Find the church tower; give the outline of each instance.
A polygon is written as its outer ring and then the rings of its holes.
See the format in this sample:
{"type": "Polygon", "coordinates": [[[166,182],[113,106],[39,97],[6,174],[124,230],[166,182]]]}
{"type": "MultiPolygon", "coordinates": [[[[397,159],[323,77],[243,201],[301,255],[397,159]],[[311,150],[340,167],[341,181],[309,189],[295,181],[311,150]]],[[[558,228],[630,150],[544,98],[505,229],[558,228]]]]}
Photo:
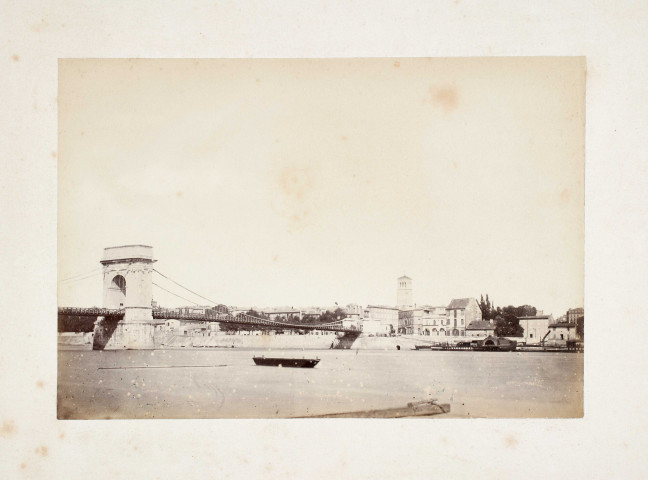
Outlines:
{"type": "Polygon", "coordinates": [[[413,300],[412,281],[410,277],[406,276],[402,276],[397,279],[398,284],[397,289],[397,308],[402,309],[414,306],[413,300]]]}

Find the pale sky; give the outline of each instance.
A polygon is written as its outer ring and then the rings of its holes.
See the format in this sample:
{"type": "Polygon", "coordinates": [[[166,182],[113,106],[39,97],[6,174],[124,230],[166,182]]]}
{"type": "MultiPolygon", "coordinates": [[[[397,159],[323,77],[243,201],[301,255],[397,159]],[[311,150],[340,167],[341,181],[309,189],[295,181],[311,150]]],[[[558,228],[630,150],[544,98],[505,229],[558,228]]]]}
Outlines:
{"type": "MultiPolygon", "coordinates": [[[[584,58],[480,58],[456,59],[192,60],[61,60],[59,64],[59,237],[59,277],[98,272],[104,247],[128,244],[153,245],[158,270],[202,295],[226,305],[277,306],[396,304],[396,278],[405,273],[413,279],[415,303],[447,305],[451,299],[488,294],[497,305],[530,304],[558,317],[569,308],[583,305],[585,62],[584,58]]],[[[59,283],[59,306],[102,305],[100,274],[79,281],[59,283]]],[[[154,287],[154,297],[164,307],[191,304],[154,287]]],[[[155,282],[200,304],[206,302],[157,277],[155,282]]]]}

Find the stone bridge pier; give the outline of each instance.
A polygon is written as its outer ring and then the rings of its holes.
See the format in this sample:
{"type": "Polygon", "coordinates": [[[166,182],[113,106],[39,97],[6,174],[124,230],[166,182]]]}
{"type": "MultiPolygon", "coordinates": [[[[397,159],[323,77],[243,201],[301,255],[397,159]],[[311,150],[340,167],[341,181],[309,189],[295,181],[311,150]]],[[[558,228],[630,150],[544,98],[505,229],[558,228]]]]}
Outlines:
{"type": "Polygon", "coordinates": [[[152,246],[140,245],[125,245],[105,248],[103,258],[100,262],[103,266],[103,307],[111,309],[124,309],[125,313],[121,320],[98,317],[94,330],[95,331],[93,349],[97,350],[136,349],[154,349],[154,326],[152,312],[152,293],[153,251],[152,246]]]}

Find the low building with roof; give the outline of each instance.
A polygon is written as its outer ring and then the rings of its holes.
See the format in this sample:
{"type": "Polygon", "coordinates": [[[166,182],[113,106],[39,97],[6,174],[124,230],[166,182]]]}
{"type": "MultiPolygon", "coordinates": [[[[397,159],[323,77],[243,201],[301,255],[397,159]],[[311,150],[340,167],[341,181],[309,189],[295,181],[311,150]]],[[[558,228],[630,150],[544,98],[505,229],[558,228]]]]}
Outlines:
{"type": "Polygon", "coordinates": [[[556,322],[549,325],[549,333],[545,343],[556,346],[566,346],[567,341],[579,339],[577,332],[577,326],[575,322],[569,322],[563,321],[561,322],[556,322]]]}
{"type": "Polygon", "coordinates": [[[466,336],[475,337],[483,337],[494,336],[495,332],[495,327],[492,321],[482,320],[475,320],[470,323],[466,328],[466,336]]]}

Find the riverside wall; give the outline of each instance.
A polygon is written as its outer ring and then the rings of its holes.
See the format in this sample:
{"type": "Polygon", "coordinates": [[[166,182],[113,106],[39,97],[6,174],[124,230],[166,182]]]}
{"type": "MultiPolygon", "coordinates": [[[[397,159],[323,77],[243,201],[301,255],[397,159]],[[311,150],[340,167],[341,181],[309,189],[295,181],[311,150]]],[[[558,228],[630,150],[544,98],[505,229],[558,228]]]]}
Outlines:
{"type": "MultiPolygon", "coordinates": [[[[333,335],[241,335],[190,336],[167,334],[156,334],[155,340],[156,348],[242,348],[265,349],[330,349],[332,344],[337,344],[337,338],[333,335]]],[[[350,349],[379,350],[413,349],[415,345],[433,344],[441,342],[454,343],[461,341],[466,341],[466,337],[435,337],[411,335],[405,335],[389,337],[361,336],[351,344],[350,349]]],[[[477,338],[473,336],[470,340],[477,338]]]]}
{"type": "MultiPolygon", "coordinates": [[[[154,338],[155,349],[194,348],[238,348],[261,349],[311,349],[315,350],[330,349],[332,344],[338,344],[336,335],[228,335],[196,336],[178,335],[162,332],[156,332],[154,338]]],[[[415,345],[446,343],[452,344],[461,341],[471,341],[479,337],[441,337],[410,335],[402,335],[390,337],[381,337],[360,335],[351,345],[349,349],[370,350],[395,350],[399,348],[403,350],[413,349],[415,345]]],[[[60,347],[79,347],[93,344],[93,332],[83,334],[59,334],[58,343],[60,347]]]]}

